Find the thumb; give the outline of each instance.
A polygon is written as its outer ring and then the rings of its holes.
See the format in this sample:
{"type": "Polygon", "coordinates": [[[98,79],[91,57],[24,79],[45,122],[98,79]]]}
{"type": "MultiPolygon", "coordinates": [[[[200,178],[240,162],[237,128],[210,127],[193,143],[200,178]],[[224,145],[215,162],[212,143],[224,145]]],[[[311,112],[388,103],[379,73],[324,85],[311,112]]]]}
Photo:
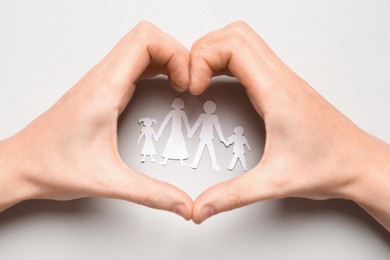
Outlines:
{"type": "Polygon", "coordinates": [[[272,198],[281,197],[281,194],[276,187],[279,185],[273,177],[272,170],[260,163],[258,166],[242,175],[227,182],[220,183],[210,188],[201,194],[195,201],[193,215],[193,221],[198,224],[200,224],[208,218],[219,213],[235,209],[259,201],[272,198]]]}
{"type": "Polygon", "coordinates": [[[104,174],[103,187],[103,189],[99,188],[96,192],[98,196],[101,196],[126,200],[135,203],[149,207],[173,212],[188,220],[192,218],[193,203],[192,199],[183,191],[172,185],[146,176],[131,169],[126,166],[122,166],[115,170],[115,173],[109,174],[104,174]]]}

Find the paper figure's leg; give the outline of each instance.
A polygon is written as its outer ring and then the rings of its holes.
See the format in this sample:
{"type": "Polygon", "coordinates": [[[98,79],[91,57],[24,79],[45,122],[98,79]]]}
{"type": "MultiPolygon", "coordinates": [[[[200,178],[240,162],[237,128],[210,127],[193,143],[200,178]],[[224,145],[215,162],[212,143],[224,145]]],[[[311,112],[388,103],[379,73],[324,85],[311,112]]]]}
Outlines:
{"type": "Polygon", "coordinates": [[[182,160],[184,159],[180,159],[180,163],[182,167],[183,166],[188,165],[182,160]]]}
{"type": "Polygon", "coordinates": [[[240,155],[239,158],[242,165],[244,171],[247,171],[248,169],[246,163],[245,156],[244,155],[240,155]]]}
{"type": "Polygon", "coordinates": [[[168,161],[168,157],[164,157],[166,158],[164,160],[160,162],[161,165],[166,166],[168,161]]]}
{"type": "Polygon", "coordinates": [[[144,163],[146,158],[146,155],[143,155],[143,160],[142,158],[141,163],[144,163]]]}
{"type": "Polygon", "coordinates": [[[152,161],[154,164],[155,160],[152,154],[150,155],[151,159],[151,163],[152,161]]]}
{"type": "Polygon", "coordinates": [[[212,141],[210,139],[210,141],[206,143],[212,163],[214,171],[215,170],[219,170],[221,169],[218,165],[216,161],[216,157],[215,152],[212,141]]]}
{"type": "Polygon", "coordinates": [[[202,154],[205,146],[205,142],[203,141],[201,141],[199,145],[196,153],[195,158],[193,162],[190,166],[191,168],[196,169],[198,167],[201,157],[202,154]]]}
{"type": "Polygon", "coordinates": [[[237,162],[238,158],[238,157],[235,153],[232,159],[228,168],[228,170],[233,170],[237,162]]]}

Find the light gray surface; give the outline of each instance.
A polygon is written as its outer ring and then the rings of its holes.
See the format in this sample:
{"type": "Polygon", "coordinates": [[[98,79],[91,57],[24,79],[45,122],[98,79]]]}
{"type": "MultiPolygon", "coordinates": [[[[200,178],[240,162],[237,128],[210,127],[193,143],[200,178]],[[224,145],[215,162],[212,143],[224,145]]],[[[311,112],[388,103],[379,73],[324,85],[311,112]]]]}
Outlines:
{"type": "MultiPolygon", "coordinates": [[[[390,1],[229,1],[171,1],[167,3],[160,1],[28,1],[8,1],[0,0],[0,139],[5,138],[16,132],[48,108],[91,67],[102,58],[123,35],[140,20],[148,19],[189,47],[200,36],[237,19],[243,19],[259,32],[282,59],[334,105],[364,129],[390,142],[390,1]]],[[[350,202],[335,200],[322,202],[294,199],[258,203],[248,207],[216,216],[200,226],[182,220],[170,213],[157,211],[125,202],[101,199],[86,199],[70,202],[31,201],[15,206],[0,215],[0,259],[389,259],[390,251],[389,234],[357,206],[350,202]]],[[[134,144],[141,127],[136,123],[140,116],[155,116],[160,122],[177,94],[167,88],[163,80],[144,81],[121,119],[119,131],[119,146],[122,157],[130,165],[154,177],[168,181],[182,188],[194,198],[206,187],[239,174],[226,171],[214,172],[207,167],[207,158],[197,171],[170,164],[166,167],[139,163],[140,146],[134,144]]],[[[192,124],[200,111],[202,102],[209,98],[216,101],[226,137],[236,124],[243,124],[254,150],[248,155],[252,166],[261,154],[264,134],[261,122],[245,102],[246,98],[237,83],[220,82],[204,96],[196,97],[184,95],[192,124]]],[[[219,161],[228,163],[230,159],[229,151],[219,147],[219,161]]],[[[188,140],[190,154],[196,150],[197,139],[188,140]]]]}

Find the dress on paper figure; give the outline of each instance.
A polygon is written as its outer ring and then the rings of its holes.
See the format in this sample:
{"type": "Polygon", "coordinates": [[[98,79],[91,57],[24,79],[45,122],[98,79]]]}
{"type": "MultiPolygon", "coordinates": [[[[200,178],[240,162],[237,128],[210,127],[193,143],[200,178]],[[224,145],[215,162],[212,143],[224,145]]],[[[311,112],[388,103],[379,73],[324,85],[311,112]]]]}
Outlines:
{"type": "Polygon", "coordinates": [[[228,140],[226,143],[227,146],[234,144],[233,153],[234,155],[230,164],[228,168],[229,170],[233,170],[238,160],[240,160],[242,166],[245,171],[248,170],[246,163],[245,156],[245,151],[244,146],[246,145],[248,150],[250,151],[251,149],[247,140],[243,134],[244,134],[244,129],[240,126],[239,126],[234,129],[234,134],[228,138],[228,140]]]}
{"type": "Polygon", "coordinates": [[[155,162],[154,158],[153,157],[156,153],[155,146],[154,148],[153,137],[157,142],[157,136],[154,129],[152,127],[153,122],[155,125],[156,121],[156,120],[148,118],[142,118],[139,120],[139,124],[143,123],[144,126],[141,130],[141,135],[139,136],[138,143],[143,139],[141,138],[145,138],[144,144],[142,150],[141,155],[143,155],[143,158],[141,162],[145,162],[145,158],[149,155],[151,159],[151,162],[155,162]]]}
{"type": "Polygon", "coordinates": [[[182,121],[185,126],[188,134],[190,129],[189,122],[186,113],[182,110],[185,107],[183,99],[177,98],[173,101],[172,106],[173,110],[168,113],[163,122],[158,132],[157,137],[160,138],[164,130],[169,122],[172,121],[171,127],[171,131],[166,145],[162,154],[162,157],[165,159],[160,163],[165,166],[169,159],[180,160],[181,166],[185,165],[183,160],[188,158],[188,153],[182,129],[182,121]]]}

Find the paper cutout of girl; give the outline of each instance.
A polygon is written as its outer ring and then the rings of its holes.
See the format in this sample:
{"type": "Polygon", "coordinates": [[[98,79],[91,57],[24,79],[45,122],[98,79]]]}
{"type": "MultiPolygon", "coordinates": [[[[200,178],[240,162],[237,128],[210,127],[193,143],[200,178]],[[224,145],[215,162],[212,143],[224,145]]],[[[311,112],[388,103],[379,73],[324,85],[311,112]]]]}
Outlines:
{"type": "Polygon", "coordinates": [[[150,156],[151,160],[151,162],[155,162],[155,160],[153,157],[156,153],[152,137],[157,141],[157,136],[154,129],[152,127],[152,123],[156,124],[156,120],[155,119],[147,118],[148,117],[139,119],[139,124],[143,123],[144,127],[141,130],[141,134],[138,139],[137,143],[141,143],[140,142],[144,136],[145,139],[144,144],[142,150],[141,155],[143,155],[143,158],[141,162],[144,163],[145,161],[146,156],[150,156]]]}
{"type": "Polygon", "coordinates": [[[188,134],[190,130],[189,122],[186,114],[183,110],[185,106],[182,98],[177,98],[173,100],[172,105],[173,110],[168,113],[158,131],[157,138],[161,138],[162,133],[168,124],[172,119],[171,132],[166,145],[162,154],[162,156],[164,159],[161,163],[161,165],[165,166],[169,159],[180,160],[181,166],[186,165],[183,160],[188,158],[188,153],[182,129],[182,121],[186,128],[188,134]]]}

